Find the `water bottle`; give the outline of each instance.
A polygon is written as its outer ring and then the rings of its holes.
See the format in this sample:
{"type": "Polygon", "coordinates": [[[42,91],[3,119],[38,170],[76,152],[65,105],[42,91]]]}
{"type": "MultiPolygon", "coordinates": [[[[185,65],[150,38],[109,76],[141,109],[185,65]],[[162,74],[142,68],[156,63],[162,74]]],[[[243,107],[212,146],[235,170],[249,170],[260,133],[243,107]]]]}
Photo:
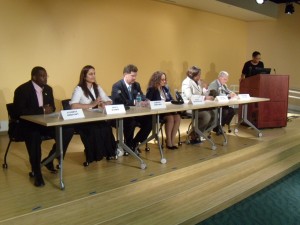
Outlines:
{"type": "Polygon", "coordinates": [[[136,105],[137,107],[141,107],[142,96],[141,96],[140,92],[138,92],[136,98],[136,105]]]}

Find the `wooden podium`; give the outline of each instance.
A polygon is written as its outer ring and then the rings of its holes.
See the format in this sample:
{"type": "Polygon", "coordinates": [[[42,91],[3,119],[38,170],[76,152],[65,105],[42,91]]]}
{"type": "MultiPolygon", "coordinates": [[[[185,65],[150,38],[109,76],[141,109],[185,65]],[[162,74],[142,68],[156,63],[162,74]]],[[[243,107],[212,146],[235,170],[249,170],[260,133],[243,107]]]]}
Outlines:
{"type": "Polygon", "coordinates": [[[289,82],[289,75],[275,75],[259,74],[254,76],[243,79],[240,84],[240,94],[250,94],[251,97],[259,97],[270,98],[270,102],[265,102],[249,104],[248,109],[248,120],[252,123],[258,128],[266,128],[285,127],[287,123],[288,98],[289,82]]]}

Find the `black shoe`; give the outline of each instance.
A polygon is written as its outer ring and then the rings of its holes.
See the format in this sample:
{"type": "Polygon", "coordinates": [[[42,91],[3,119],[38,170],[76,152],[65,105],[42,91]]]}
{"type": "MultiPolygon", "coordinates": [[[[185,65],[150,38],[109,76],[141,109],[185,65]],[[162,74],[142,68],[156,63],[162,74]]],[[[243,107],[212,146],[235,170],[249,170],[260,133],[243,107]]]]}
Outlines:
{"type": "MultiPolygon", "coordinates": [[[[51,162],[50,162],[44,166],[50,171],[50,172],[55,174],[56,173],[58,172],[55,168],[52,160],[51,162]]],[[[46,158],[43,160],[42,161],[41,163],[45,162],[48,158],[46,158]]]]}
{"type": "Polygon", "coordinates": [[[34,185],[37,187],[41,187],[45,185],[45,183],[41,174],[39,175],[37,175],[33,178],[35,178],[34,185]]]}
{"type": "Polygon", "coordinates": [[[32,171],[33,172],[29,172],[29,176],[30,178],[34,178],[35,176],[34,172],[32,171]]]}
{"type": "Polygon", "coordinates": [[[106,156],[106,160],[112,160],[116,159],[116,156],[106,156]]]}
{"type": "Polygon", "coordinates": [[[174,147],[173,149],[174,146],[170,146],[166,145],[167,149],[174,150],[174,147]]]}
{"type": "Polygon", "coordinates": [[[89,166],[89,162],[87,161],[83,163],[84,168],[85,167],[89,166]]]}
{"type": "Polygon", "coordinates": [[[201,140],[196,139],[194,140],[190,140],[190,144],[200,144],[201,142],[201,140]]]}
{"type": "Polygon", "coordinates": [[[133,144],[129,146],[132,151],[135,152],[136,150],[139,151],[138,147],[137,149],[138,144],[137,143],[133,143],[133,144]]]}
{"type": "Polygon", "coordinates": [[[216,134],[218,136],[222,134],[222,130],[218,127],[214,128],[213,130],[216,134]]]}

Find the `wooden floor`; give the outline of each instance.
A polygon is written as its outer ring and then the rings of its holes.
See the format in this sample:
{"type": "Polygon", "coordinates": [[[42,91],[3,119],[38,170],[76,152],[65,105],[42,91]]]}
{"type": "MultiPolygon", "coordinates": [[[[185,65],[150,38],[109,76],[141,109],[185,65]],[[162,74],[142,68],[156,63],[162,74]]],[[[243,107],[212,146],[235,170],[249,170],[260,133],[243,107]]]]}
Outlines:
{"type": "MultiPolygon", "coordinates": [[[[218,146],[214,152],[207,141],[202,144],[194,145],[183,144],[178,150],[163,150],[168,164],[161,164],[158,149],[154,143],[150,143],[150,152],[142,151],[142,157],[147,165],[147,169],[141,171],[140,163],[132,157],[121,157],[117,160],[109,161],[104,160],[84,168],[82,164],[84,160],[83,147],[78,136],[74,136],[67,153],[64,163],[64,172],[65,190],[60,190],[58,174],[51,174],[43,167],[43,172],[46,186],[39,188],[33,186],[33,182],[28,175],[30,167],[24,143],[12,143],[11,150],[8,157],[8,169],[4,169],[0,174],[0,224],[65,224],[173,224],[195,224],[257,191],[299,167],[300,155],[299,149],[300,145],[300,119],[292,119],[285,128],[263,129],[263,137],[259,138],[252,129],[245,127],[240,127],[238,134],[228,134],[228,146],[222,146],[224,140],[219,136],[212,136],[218,146]]],[[[2,163],[8,140],[6,135],[0,135],[0,155],[2,163]]],[[[48,153],[54,141],[47,141],[43,143],[44,155],[48,153]]],[[[183,141],[188,121],[183,121],[181,128],[183,141]]]]}

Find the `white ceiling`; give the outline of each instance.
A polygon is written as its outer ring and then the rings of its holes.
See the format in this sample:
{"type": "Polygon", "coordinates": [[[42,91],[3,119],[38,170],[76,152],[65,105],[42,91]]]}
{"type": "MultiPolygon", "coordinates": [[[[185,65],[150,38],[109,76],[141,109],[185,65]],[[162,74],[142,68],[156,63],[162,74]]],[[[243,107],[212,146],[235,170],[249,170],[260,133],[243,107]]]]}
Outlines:
{"type": "Polygon", "coordinates": [[[205,11],[238,19],[246,21],[274,20],[277,18],[278,10],[278,5],[272,2],[266,1],[263,5],[258,5],[255,0],[155,0],[169,4],[173,4],[177,5],[205,11]]]}

